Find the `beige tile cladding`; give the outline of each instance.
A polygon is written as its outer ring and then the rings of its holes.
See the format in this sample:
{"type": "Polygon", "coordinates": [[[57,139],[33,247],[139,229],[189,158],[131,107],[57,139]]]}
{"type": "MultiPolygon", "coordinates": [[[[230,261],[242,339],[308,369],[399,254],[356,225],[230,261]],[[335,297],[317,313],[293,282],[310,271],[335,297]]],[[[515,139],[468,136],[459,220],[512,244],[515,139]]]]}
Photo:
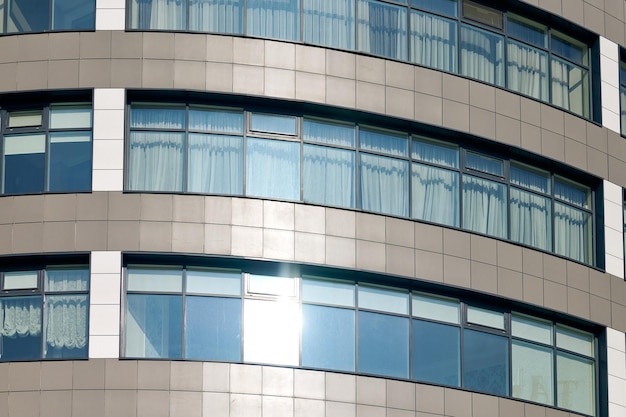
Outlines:
{"type": "Polygon", "coordinates": [[[352,415],[367,416],[410,417],[500,417],[574,416],[554,409],[513,400],[448,388],[385,379],[325,372],[264,366],[218,363],[156,361],[143,360],[91,359],[87,361],[70,361],[22,363],[18,362],[0,364],[0,415],[8,417],[81,417],[85,416],[116,417],[123,416],[146,417],[214,417],[231,416],[252,417],[271,416],[344,417],[352,415]]]}
{"type": "Polygon", "coordinates": [[[89,194],[77,194],[0,197],[0,255],[102,250],[171,252],[251,257],[283,261],[353,268],[470,289],[536,305],[596,322],[626,332],[626,282],[622,279],[559,257],[458,230],[378,215],[295,203],[212,196],[133,194],[114,192],[96,192],[89,194]]]}
{"type": "MultiPolygon", "coordinates": [[[[467,132],[509,145],[523,148],[601,177],[626,188],[626,141],[613,132],[548,105],[498,88],[461,77],[403,63],[346,52],[276,41],[215,35],[97,31],[93,32],[20,35],[1,37],[0,92],[45,89],[111,87],[173,89],[203,91],[272,97],[280,99],[306,101],[368,111],[467,132]]],[[[570,9],[569,0],[539,1],[539,6],[549,9],[570,9]]],[[[606,0],[606,8],[614,14],[624,8],[613,3],[622,0],[606,0]]],[[[598,9],[600,1],[584,3],[584,7],[598,9]]]]}

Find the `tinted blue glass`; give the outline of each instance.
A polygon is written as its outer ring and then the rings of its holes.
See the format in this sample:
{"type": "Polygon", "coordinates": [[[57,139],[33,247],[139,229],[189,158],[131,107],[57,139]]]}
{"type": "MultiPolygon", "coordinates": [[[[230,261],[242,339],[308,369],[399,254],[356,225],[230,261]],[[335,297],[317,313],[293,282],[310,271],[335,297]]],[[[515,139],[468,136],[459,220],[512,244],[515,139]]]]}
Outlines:
{"type": "Polygon", "coordinates": [[[130,26],[134,29],[173,30],[186,30],[187,0],[130,0],[130,26]]]}
{"type": "Polygon", "coordinates": [[[547,41],[547,32],[545,26],[510,14],[507,21],[507,33],[511,36],[518,39],[540,47],[545,48],[547,41]]]}
{"type": "Polygon", "coordinates": [[[563,57],[576,63],[586,65],[587,63],[587,47],[583,44],[564,35],[558,35],[554,33],[551,39],[551,48],[553,52],[563,57]]]}
{"type": "Polygon", "coordinates": [[[407,8],[372,0],[359,0],[357,4],[357,50],[387,57],[394,59],[407,60],[408,56],[407,27],[407,8]]]}
{"type": "Polygon", "coordinates": [[[95,0],[53,0],[53,30],[76,29],[95,29],[95,0]]]}
{"type": "Polygon", "coordinates": [[[312,305],[302,305],[302,366],[345,371],[354,371],[355,365],[355,314],[354,310],[312,305]]]}
{"type": "Polygon", "coordinates": [[[243,11],[244,0],[203,0],[201,1],[191,1],[189,8],[189,30],[194,31],[228,33],[243,33],[243,11]]]}
{"type": "Polygon", "coordinates": [[[247,8],[246,12],[247,20],[247,35],[292,40],[299,40],[299,0],[247,0],[247,8]]]}
{"type": "MultiPolygon", "coordinates": [[[[45,358],[87,358],[87,339],[88,307],[89,303],[87,295],[67,294],[59,294],[55,295],[47,295],[45,305],[46,335],[45,358]]],[[[67,287],[71,287],[77,285],[71,282],[75,274],[69,274],[67,287]]]]}
{"type": "Polygon", "coordinates": [[[187,296],[186,301],[186,320],[185,358],[190,359],[228,361],[236,362],[241,360],[241,332],[242,326],[241,319],[242,307],[240,298],[224,298],[187,296]]]}
{"type": "Polygon", "coordinates": [[[144,128],[167,129],[184,129],[185,123],[185,110],[183,106],[167,105],[151,105],[133,104],[131,110],[130,124],[132,128],[144,128]]]}
{"type": "Polygon", "coordinates": [[[417,320],[413,320],[413,351],[412,378],[416,380],[451,386],[460,386],[460,329],[456,327],[417,320]]]}
{"type": "Polygon", "coordinates": [[[247,142],[246,157],[246,194],[254,196],[294,200],[298,200],[300,196],[300,144],[295,142],[249,138],[247,142]]]}
{"type": "Polygon", "coordinates": [[[308,0],[304,0],[303,5],[303,39],[305,42],[337,48],[346,49],[354,49],[355,39],[355,13],[354,0],[330,1],[308,0]]]}
{"type": "Polygon", "coordinates": [[[361,208],[369,211],[407,217],[409,213],[409,162],[393,158],[360,153],[360,184],[361,208]]]}
{"type": "Polygon", "coordinates": [[[506,337],[470,330],[465,330],[464,334],[463,357],[464,355],[463,370],[463,387],[472,390],[503,396],[509,395],[509,379],[508,340],[506,337]]]}
{"type": "Polygon", "coordinates": [[[182,296],[166,295],[128,294],[127,299],[126,334],[126,356],[142,358],[182,358],[182,326],[183,322],[182,311],[182,296]]]}
{"type": "Polygon", "coordinates": [[[0,299],[0,309],[4,312],[2,327],[3,325],[2,334],[0,338],[0,360],[4,361],[19,360],[37,359],[41,357],[41,337],[42,333],[41,322],[42,317],[41,315],[42,299],[39,295],[34,297],[9,297],[0,299]]]}
{"type": "Polygon", "coordinates": [[[291,116],[274,115],[264,114],[255,114],[257,113],[251,115],[251,130],[262,132],[275,133],[279,134],[292,135],[296,135],[296,127],[297,121],[295,117],[291,116]]]}
{"type": "Polygon", "coordinates": [[[453,16],[457,16],[458,12],[457,1],[455,0],[411,0],[411,6],[416,7],[435,12],[449,15],[453,16]]]}
{"type": "Polygon", "coordinates": [[[92,153],[91,142],[56,142],[50,144],[49,167],[49,191],[67,192],[72,191],[87,191],[91,190],[91,175],[92,169],[91,157],[92,153]]]}
{"type": "Polygon", "coordinates": [[[44,177],[45,153],[28,153],[26,154],[5,155],[4,178],[4,194],[10,194],[35,193],[44,191],[44,177]]]}
{"type": "Polygon", "coordinates": [[[304,169],[303,191],[304,195],[304,201],[340,207],[354,207],[355,203],[355,151],[336,149],[328,147],[305,144],[303,157],[304,169]]]}
{"type": "Polygon", "coordinates": [[[49,29],[49,17],[50,13],[48,1],[34,0],[9,0],[7,3],[7,32],[42,32],[49,29]]]}
{"type": "Polygon", "coordinates": [[[408,156],[409,143],[406,134],[395,134],[390,132],[374,131],[363,129],[361,129],[359,133],[359,144],[361,149],[369,150],[377,152],[384,153],[396,156],[408,156]]]}
{"type": "Polygon", "coordinates": [[[189,129],[213,132],[232,133],[243,133],[243,123],[244,119],[242,111],[230,111],[215,109],[192,108],[189,112],[189,129]]]}
{"type": "Polygon", "coordinates": [[[403,378],[409,378],[409,319],[396,316],[360,311],[358,315],[358,372],[403,378]]]}
{"type": "Polygon", "coordinates": [[[325,122],[308,119],[303,119],[303,138],[305,141],[309,141],[327,144],[351,147],[354,147],[355,143],[355,125],[339,124],[329,122],[325,122]]]}

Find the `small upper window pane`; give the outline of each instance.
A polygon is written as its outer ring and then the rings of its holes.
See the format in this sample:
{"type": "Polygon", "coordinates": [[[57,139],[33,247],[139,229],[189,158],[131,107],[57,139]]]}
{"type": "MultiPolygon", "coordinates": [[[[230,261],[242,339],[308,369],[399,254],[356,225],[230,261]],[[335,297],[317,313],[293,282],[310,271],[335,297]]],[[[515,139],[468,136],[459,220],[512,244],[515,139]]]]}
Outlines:
{"type": "Polygon", "coordinates": [[[507,32],[510,36],[522,41],[529,43],[542,48],[547,48],[547,30],[546,26],[525,18],[509,13],[507,23],[507,32]]]}
{"type": "Polygon", "coordinates": [[[131,128],[144,128],[167,129],[183,129],[185,125],[185,108],[182,106],[161,104],[133,104],[131,107],[130,122],[131,128]]]}
{"type": "Polygon", "coordinates": [[[503,30],[503,12],[499,10],[476,3],[468,0],[463,0],[463,16],[474,21],[498,28],[503,30]]]}
{"type": "Polygon", "coordinates": [[[473,152],[467,152],[466,161],[466,166],[471,169],[500,177],[504,177],[504,165],[503,160],[497,158],[493,158],[473,152]]]}
{"type": "Polygon", "coordinates": [[[37,271],[16,271],[14,272],[6,272],[4,275],[4,279],[3,290],[35,289],[38,287],[38,276],[37,271]]]}
{"type": "Polygon", "coordinates": [[[459,151],[458,146],[451,145],[434,140],[421,137],[414,137],[412,143],[412,157],[418,160],[448,167],[458,168],[459,164],[459,151]]]}
{"type": "Polygon", "coordinates": [[[566,179],[557,177],[555,179],[554,191],[555,197],[569,203],[585,208],[590,208],[590,188],[566,179]]]}
{"type": "Polygon", "coordinates": [[[251,130],[261,132],[280,134],[287,135],[297,135],[297,118],[292,116],[274,115],[253,113],[251,116],[251,130]]]}
{"type": "Polygon", "coordinates": [[[88,291],[89,271],[86,267],[82,268],[54,267],[48,267],[45,272],[45,287],[46,291],[88,291]]]}
{"type": "Polygon", "coordinates": [[[418,317],[446,322],[451,323],[458,324],[460,315],[460,304],[458,300],[432,296],[419,293],[413,293],[412,302],[412,313],[414,317],[418,317]]]}
{"type": "Polygon", "coordinates": [[[410,0],[411,6],[434,12],[448,15],[456,17],[458,13],[457,0],[410,0]]]}
{"type": "Polygon", "coordinates": [[[540,343],[552,345],[553,344],[552,337],[552,324],[551,322],[520,314],[514,313],[511,318],[512,334],[514,336],[523,338],[529,340],[535,341],[540,343]]]}
{"type": "Polygon", "coordinates": [[[302,282],[302,301],[307,302],[334,305],[350,307],[354,307],[355,303],[355,286],[353,282],[335,280],[321,279],[313,277],[303,277],[302,282]]]}
{"type": "Polygon", "coordinates": [[[593,334],[568,327],[559,325],[557,328],[557,347],[588,356],[593,356],[594,352],[594,338],[593,334]]]}
{"type": "Polygon", "coordinates": [[[409,301],[408,292],[385,287],[360,285],[358,291],[358,304],[360,308],[376,310],[386,312],[401,314],[408,314],[409,310],[409,301]]]}
{"type": "Polygon", "coordinates": [[[335,145],[351,147],[355,147],[355,127],[351,125],[320,121],[309,119],[303,119],[303,139],[306,141],[335,145]]]}
{"type": "Polygon", "coordinates": [[[127,273],[128,277],[128,291],[164,292],[182,292],[182,271],[177,269],[157,269],[159,268],[141,269],[129,268],[127,273]]]}
{"type": "Polygon", "coordinates": [[[64,30],[93,29],[95,26],[95,0],[53,0],[52,20],[53,30],[64,30]]]}
{"type": "Polygon", "coordinates": [[[500,312],[485,309],[471,306],[468,306],[467,311],[467,321],[470,323],[476,324],[493,328],[504,330],[505,326],[504,319],[504,314],[500,312]]]}
{"type": "Polygon", "coordinates": [[[239,111],[240,112],[214,109],[191,108],[189,112],[189,126],[190,130],[196,130],[212,132],[234,133],[243,134],[243,112],[239,111]]]}
{"type": "Polygon", "coordinates": [[[583,43],[559,32],[552,31],[551,48],[553,52],[569,60],[582,65],[588,65],[588,47],[583,43]]]}
{"type": "Polygon", "coordinates": [[[54,129],[57,128],[61,129],[74,128],[91,128],[92,123],[91,110],[91,106],[81,105],[51,105],[50,110],[50,128],[54,129]]]}
{"type": "Polygon", "coordinates": [[[42,134],[34,134],[32,135],[19,135],[5,136],[4,152],[5,156],[12,155],[20,155],[44,153],[45,151],[45,136],[42,134]]]}
{"type": "Polygon", "coordinates": [[[21,111],[15,111],[9,112],[8,126],[9,128],[30,127],[42,126],[42,109],[37,110],[21,111]]]}
{"type": "Polygon", "coordinates": [[[376,130],[370,130],[364,128],[360,130],[359,137],[359,144],[361,149],[373,151],[398,156],[408,156],[408,149],[409,143],[406,134],[396,132],[376,130]]]}
{"type": "Polygon", "coordinates": [[[234,296],[241,295],[241,272],[237,270],[217,269],[187,269],[187,276],[186,291],[190,293],[226,295],[232,295],[234,296]]]}
{"type": "Polygon", "coordinates": [[[510,180],[512,184],[529,189],[530,190],[545,193],[550,193],[550,177],[549,173],[532,167],[511,161],[510,170],[510,180]]]}
{"type": "Polygon", "coordinates": [[[297,279],[290,277],[271,276],[261,275],[249,275],[248,290],[249,293],[266,295],[277,296],[293,297],[297,296],[297,279]]]}

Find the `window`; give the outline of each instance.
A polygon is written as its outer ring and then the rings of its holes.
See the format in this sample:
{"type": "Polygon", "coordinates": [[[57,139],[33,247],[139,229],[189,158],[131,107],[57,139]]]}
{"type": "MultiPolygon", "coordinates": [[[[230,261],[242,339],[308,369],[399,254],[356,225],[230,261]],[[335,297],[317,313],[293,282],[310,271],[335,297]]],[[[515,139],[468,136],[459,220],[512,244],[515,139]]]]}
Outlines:
{"type": "Polygon", "coordinates": [[[621,57],[619,67],[620,93],[620,110],[621,130],[621,134],[626,136],[626,62],[624,58],[624,53],[625,52],[621,51],[622,56],[621,57]]]}
{"type": "Polygon", "coordinates": [[[87,358],[87,341],[89,275],[88,266],[60,265],[53,265],[40,269],[14,269],[0,271],[0,314],[2,322],[0,333],[0,361],[87,358]]]}
{"type": "Polygon", "coordinates": [[[91,190],[92,132],[91,134],[92,116],[91,104],[75,103],[53,103],[46,106],[33,109],[9,108],[1,112],[3,152],[2,157],[2,194],[20,194],[50,192],[79,192],[91,190]]]}
{"type": "Polygon", "coordinates": [[[87,30],[95,28],[95,0],[47,0],[43,1],[27,0],[8,0],[6,8],[0,11],[0,28],[2,33],[13,33],[73,30],[87,30]]]}
{"type": "MultiPolygon", "coordinates": [[[[418,381],[529,401],[588,415],[596,415],[596,337],[588,330],[510,309],[499,301],[486,305],[411,288],[383,285],[378,282],[361,282],[357,273],[352,280],[335,278],[332,272],[316,268],[314,276],[304,267],[213,259],[212,264],[228,263],[228,269],[218,266],[130,264],[126,266],[126,291],[125,356],[131,358],[190,359],[279,365],[349,372],[418,381]]],[[[21,279],[28,287],[32,281],[21,279]]]]}

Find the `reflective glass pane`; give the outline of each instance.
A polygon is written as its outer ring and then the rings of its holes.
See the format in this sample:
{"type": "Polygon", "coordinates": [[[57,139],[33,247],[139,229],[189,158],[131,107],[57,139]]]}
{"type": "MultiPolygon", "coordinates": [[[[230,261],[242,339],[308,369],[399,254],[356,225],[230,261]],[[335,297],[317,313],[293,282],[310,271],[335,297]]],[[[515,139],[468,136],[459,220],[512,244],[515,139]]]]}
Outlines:
{"type": "Polygon", "coordinates": [[[460,208],[459,173],[445,169],[414,163],[412,163],[412,217],[421,220],[457,227],[459,227],[460,217],[460,208]]]}
{"type": "Polygon", "coordinates": [[[355,207],[355,151],[305,144],[303,159],[304,166],[303,179],[303,197],[305,202],[309,202],[332,206],[345,207],[355,207]]]}
{"type": "Polygon", "coordinates": [[[80,295],[71,294],[66,295],[46,295],[46,309],[45,358],[87,358],[87,345],[88,337],[87,333],[89,301],[87,295],[80,295]]]}
{"type": "Polygon", "coordinates": [[[464,359],[463,364],[463,387],[467,389],[503,396],[509,395],[509,368],[508,351],[509,347],[508,338],[495,335],[466,329],[464,332],[463,355],[464,359]]]}
{"type": "Polygon", "coordinates": [[[551,48],[553,52],[569,60],[582,65],[588,65],[588,47],[583,43],[564,34],[554,31],[552,31],[551,48]]]}
{"type": "Polygon", "coordinates": [[[293,297],[297,295],[297,279],[292,277],[271,276],[261,275],[253,275],[249,275],[248,292],[258,294],[293,297]]]}
{"type": "Polygon", "coordinates": [[[417,320],[413,320],[413,349],[412,353],[413,359],[412,378],[419,381],[451,386],[460,386],[460,328],[417,320]]]}
{"type": "Polygon", "coordinates": [[[471,306],[467,306],[467,322],[498,329],[504,330],[505,325],[504,320],[504,315],[502,312],[498,312],[471,306]]]}
{"type": "Polygon", "coordinates": [[[131,132],[130,137],[128,167],[129,189],[141,191],[183,191],[184,133],[170,132],[131,132]]]}
{"type": "Polygon", "coordinates": [[[190,2],[189,11],[189,30],[193,31],[243,34],[243,18],[244,12],[243,8],[244,0],[199,0],[190,2]]]}
{"type": "Polygon", "coordinates": [[[504,40],[502,36],[467,25],[461,25],[461,55],[460,66],[462,75],[500,86],[504,86],[504,40]]]}
{"type": "Polygon", "coordinates": [[[3,318],[2,329],[0,333],[0,360],[4,361],[40,359],[42,352],[42,296],[34,296],[32,297],[8,297],[0,298],[0,312],[3,318]]]}
{"type": "Polygon", "coordinates": [[[285,301],[266,301],[245,299],[244,304],[244,362],[250,362],[297,366],[299,362],[299,346],[301,322],[300,317],[300,306],[296,303],[285,301]]]}
{"type": "Polygon", "coordinates": [[[361,129],[359,132],[359,145],[361,149],[397,156],[408,156],[408,152],[409,142],[406,134],[391,132],[361,129]]]}
{"type": "Polygon", "coordinates": [[[548,321],[539,319],[532,317],[513,313],[511,317],[512,335],[515,336],[549,345],[553,345],[552,330],[552,323],[548,321]]]}
{"type": "Polygon", "coordinates": [[[620,111],[621,123],[621,131],[622,135],[626,135],[626,89],[622,86],[620,89],[620,105],[621,113],[620,111]]]}
{"type": "Polygon", "coordinates": [[[553,56],[551,63],[551,74],[552,104],[563,108],[581,116],[588,118],[590,113],[589,82],[588,71],[566,61],[557,58],[553,56]]]}
{"type": "Polygon", "coordinates": [[[557,347],[588,356],[593,356],[594,352],[593,346],[594,344],[594,338],[593,334],[562,326],[557,326],[557,347]]]}
{"type": "Polygon", "coordinates": [[[95,0],[53,0],[53,15],[52,20],[53,30],[66,30],[91,29],[95,29],[95,0]]]}
{"type": "Polygon", "coordinates": [[[547,30],[546,26],[514,14],[508,12],[507,17],[507,34],[512,37],[542,48],[547,48],[547,30]]]}
{"type": "Polygon", "coordinates": [[[336,48],[353,50],[355,46],[355,11],[354,0],[337,1],[319,0],[303,0],[303,42],[310,43],[336,48]]]}
{"type": "Polygon", "coordinates": [[[248,35],[289,40],[298,40],[300,36],[299,33],[299,10],[300,0],[247,0],[246,9],[247,24],[246,29],[248,35]]]}
{"type": "Polygon", "coordinates": [[[400,216],[408,217],[409,213],[408,207],[409,203],[408,193],[409,181],[409,162],[403,160],[360,153],[360,188],[361,206],[363,210],[400,216]]]}
{"type": "Polygon", "coordinates": [[[557,353],[557,406],[579,413],[589,415],[595,415],[596,408],[595,401],[595,373],[593,361],[562,353],[557,353]]]}
{"type": "Polygon", "coordinates": [[[213,135],[207,134],[190,133],[188,137],[189,146],[188,153],[188,191],[193,192],[211,194],[230,194],[241,195],[243,191],[243,138],[239,136],[213,135]]]}
{"type": "Polygon", "coordinates": [[[490,157],[473,152],[467,152],[466,157],[466,166],[467,168],[486,173],[496,176],[503,177],[504,175],[504,163],[502,159],[490,157]]]}
{"type": "Polygon", "coordinates": [[[41,126],[42,122],[42,110],[38,110],[20,111],[13,111],[9,112],[8,116],[9,118],[8,123],[8,127],[11,128],[27,127],[36,126],[41,126]]]}
{"type": "Polygon", "coordinates": [[[503,238],[507,238],[507,212],[506,205],[507,185],[466,175],[463,175],[463,206],[462,227],[469,230],[497,237],[503,238]]]}
{"type": "Polygon", "coordinates": [[[34,289],[38,288],[38,275],[37,271],[17,271],[15,272],[5,272],[4,277],[3,290],[30,289],[34,289]]]}
{"type": "Polygon", "coordinates": [[[515,185],[526,188],[530,190],[545,193],[550,193],[550,175],[548,172],[511,161],[509,174],[510,176],[510,182],[515,185]]]}
{"type": "Polygon", "coordinates": [[[92,116],[91,105],[71,105],[55,104],[50,106],[50,119],[49,124],[51,129],[80,128],[91,128],[92,124],[92,116]]]}
{"type": "Polygon", "coordinates": [[[134,291],[169,292],[182,292],[182,270],[174,269],[149,269],[127,268],[127,291],[134,291]]]}
{"type": "Polygon", "coordinates": [[[67,291],[87,291],[89,287],[89,270],[87,267],[83,268],[78,267],[74,268],[54,267],[48,267],[45,271],[45,290],[50,292],[67,291]]]}
{"type": "Polygon", "coordinates": [[[241,317],[241,298],[226,298],[187,296],[186,300],[185,319],[186,328],[185,335],[185,359],[226,361],[237,362],[241,360],[241,334],[242,330],[241,317]]]}
{"type": "Polygon", "coordinates": [[[592,231],[591,214],[557,202],[553,203],[555,208],[554,222],[555,238],[554,249],[555,253],[589,264],[592,260],[591,253],[591,237],[592,231]]]}
{"type": "Polygon", "coordinates": [[[91,132],[51,132],[50,137],[48,169],[48,191],[55,192],[69,192],[90,191],[92,183],[92,151],[91,132]]]}
{"type": "Polygon", "coordinates": [[[187,0],[170,1],[156,0],[130,0],[130,28],[135,29],[170,30],[185,30],[187,26],[186,22],[187,0]]]}
{"type": "Polygon", "coordinates": [[[189,293],[227,295],[241,295],[241,272],[236,270],[218,269],[187,269],[186,274],[186,292],[189,293]]]}
{"type": "Polygon", "coordinates": [[[530,192],[520,190],[515,188],[510,188],[510,236],[511,240],[548,251],[552,249],[552,228],[551,201],[548,197],[544,197],[530,192]]]}
{"type": "Polygon", "coordinates": [[[3,166],[4,176],[4,194],[40,193],[44,191],[45,163],[45,135],[33,135],[25,135],[5,136],[4,141],[4,162],[3,166]]]}
{"type": "Polygon", "coordinates": [[[512,343],[512,393],[513,397],[519,398],[543,404],[554,405],[553,380],[553,366],[552,349],[514,340],[512,343]]]}
{"type": "Polygon", "coordinates": [[[303,121],[303,140],[308,141],[339,146],[354,147],[355,145],[355,140],[356,130],[354,125],[341,124],[329,122],[325,122],[306,118],[303,121]]]}
{"type": "Polygon", "coordinates": [[[358,306],[361,308],[381,311],[399,314],[409,314],[409,297],[408,292],[394,289],[374,286],[368,286],[361,284],[358,288],[358,306]]]}
{"type": "Polygon", "coordinates": [[[470,19],[496,28],[503,29],[504,14],[502,11],[480,4],[467,0],[463,0],[462,6],[463,8],[463,16],[470,19]]]}
{"type": "Polygon", "coordinates": [[[402,378],[409,378],[409,319],[401,317],[363,311],[359,311],[358,316],[358,372],[402,378]]]}
{"type": "Polygon", "coordinates": [[[354,310],[312,305],[302,305],[302,366],[309,367],[353,372],[355,368],[355,314],[354,310]]]}
{"type": "Polygon", "coordinates": [[[591,195],[590,188],[574,182],[559,177],[555,177],[554,188],[554,194],[556,198],[577,206],[584,208],[590,208],[590,199],[591,195]]]}
{"type": "Polygon", "coordinates": [[[182,326],[183,322],[182,311],[182,296],[166,295],[127,294],[126,331],[126,349],[125,353],[126,357],[149,358],[181,358],[182,350],[182,326]]]}
{"type": "Polygon", "coordinates": [[[31,0],[7,0],[7,32],[43,32],[50,29],[49,19],[50,11],[49,2],[45,1],[31,0]]]}
{"type": "Polygon", "coordinates": [[[448,167],[458,168],[459,164],[459,150],[458,146],[451,145],[441,142],[420,137],[415,137],[412,142],[412,157],[418,160],[448,167]]]}
{"type": "Polygon", "coordinates": [[[251,130],[259,132],[264,132],[291,135],[296,135],[297,131],[297,119],[292,116],[275,115],[254,113],[251,116],[251,130]]]}
{"type": "Polygon", "coordinates": [[[355,286],[353,282],[345,281],[339,281],[323,279],[319,279],[312,277],[302,277],[302,301],[306,302],[336,305],[341,306],[354,307],[355,303],[355,286]]]}
{"type": "Polygon", "coordinates": [[[410,0],[410,6],[416,7],[435,12],[449,15],[453,16],[457,16],[458,12],[457,0],[410,0]]]}
{"type": "Polygon", "coordinates": [[[457,324],[459,323],[460,313],[460,304],[458,300],[431,296],[425,294],[413,293],[412,298],[412,314],[414,317],[418,317],[440,321],[457,324]]]}
{"type": "Polygon", "coordinates": [[[399,60],[407,60],[408,56],[407,45],[407,8],[372,0],[358,0],[357,7],[358,22],[357,31],[357,49],[360,51],[399,60]]]}
{"type": "Polygon", "coordinates": [[[509,40],[507,44],[507,84],[508,88],[519,93],[545,101],[549,100],[548,75],[548,53],[542,50],[530,47],[519,42],[509,40]]]}
{"type": "Polygon", "coordinates": [[[457,22],[452,20],[414,10],[412,10],[410,16],[411,29],[410,34],[411,39],[410,58],[412,62],[422,65],[450,72],[457,72],[457,22]]]}
{"type": "Polygon", "coordinates": [[[247,138],[246,161],[246,195],[291,200],[300,200],[300,143],[284,141],[247,138]]]}
{"type": "MultiPolygon", "coordinates": [[[[204,109],[199,107],[189,109],[189,129],[212,132],[233,133],[243,133],[243,129],[244,119],[243,112],[239,111],[231,111],[215,109],[204,109]]],[[[200,0],[198,3],[201,4],[200,0]]]]}
{"type": "Polygon", "coordinates": [[[183,106],[151,104],[131,104],[130,124],[131,128],[179,129],[184,129],[185,125],[185,109],[183,106]]]}

